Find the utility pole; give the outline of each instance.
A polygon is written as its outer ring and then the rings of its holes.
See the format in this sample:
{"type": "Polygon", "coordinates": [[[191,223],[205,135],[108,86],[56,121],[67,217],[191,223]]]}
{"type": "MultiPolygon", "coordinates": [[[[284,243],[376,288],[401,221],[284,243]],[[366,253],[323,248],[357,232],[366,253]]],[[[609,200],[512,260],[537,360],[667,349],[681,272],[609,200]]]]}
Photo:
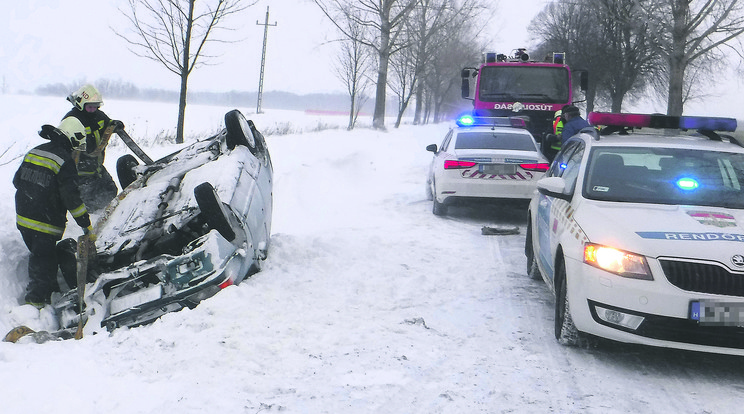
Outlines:
{"type": "Polygon", "coordinates": [[[259,83],[257,103],[257,108],[256,113],[258,114],[262,113],[261,107],[262,99],[263,85],[264,71],[266,50],[267,44],[267,40],[268,30],[269,26],[277,26],[277,23],[269,24],[269,6],[267,6],[266,16],[265,19],[265,23],[261,23],[257,20],[256,25],[264,25],[264,31],[263,44],[259,83]]]}

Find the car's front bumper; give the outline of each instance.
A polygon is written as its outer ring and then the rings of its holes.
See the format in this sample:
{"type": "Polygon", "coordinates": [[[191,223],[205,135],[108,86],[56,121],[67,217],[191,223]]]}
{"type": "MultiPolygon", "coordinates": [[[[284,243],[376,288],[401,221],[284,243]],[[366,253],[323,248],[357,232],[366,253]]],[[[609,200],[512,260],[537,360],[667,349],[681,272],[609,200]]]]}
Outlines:
{"type": "MultiPolygon", "coordinates": [[[[124,326],[134,326],[148,323],[167,313],[179,310],[185,307],[193,308],[201,301],[212,296],[223,288],[239,282],[246,276],[257,259],[243,247],[236,246],[222,237],[219,232],[213,230],[190,244],[191,250],[186,254],[178,256],[159,256],[116,271],[100,275],[94,284],[85,291],[85,305],[86,333],[94,333],[105,327],[108,331],[124,326]]],[[[61,301],[56,309],[62,329],[78,323],[77,296],[61,301]]]]}
{"type": "Polygon", "coordinates": [[[683,290],[673,285],[664,277],[660,264],[653,259],[649,263],[656,278],[652,281],[624,278],[585,264],[580,260],[566,258],[566,268],[571,316],[577,329],[586,333],[617,341],[688,350],[739,355],[744,356],[744,321],[726,326],[708,326],[690,318],[691,303],[702,300],[744,304],[744,298],[740,297],[700,293],[683,290]]]}

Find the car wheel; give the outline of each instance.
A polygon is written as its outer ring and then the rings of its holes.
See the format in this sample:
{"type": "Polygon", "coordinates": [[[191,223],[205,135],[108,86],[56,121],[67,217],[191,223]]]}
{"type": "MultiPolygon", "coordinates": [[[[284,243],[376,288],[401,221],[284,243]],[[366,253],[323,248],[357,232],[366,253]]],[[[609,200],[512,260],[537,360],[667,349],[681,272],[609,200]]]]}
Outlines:
{"type": "Polygon", "coordinates": [[[427,180],[426,185],[425,193],[426,195],[426,199],[430,201],[434,199],[434,194],[432,188],[432,182],[429,180],[427,180]]]}
{"type": "Polygon", "coordinates": [[[570,312],[570,308],[569,299],[567,293],[567,285],[565,264],[562,261],[558,267],[558,271],[555,277],[555,336],[560,344],[574,346],[580,345],[581,341],[580,334],[573,322],[570,312]]]}
{"type": "Polygon", "coordinates": [[[233,241],[236,235],[230,224],[228,217],[228,213],[212,185],[208,182],[204,182],[196,187],[194,191],[195,198],[203,216],[209,227],[218,231],[227,241],[233,241]]]}
{"type": "Polygon", "coordinates": [[[443,216],[447,214],[448,208],[445,204],[441,203],[440,204],[434,196],[433,201],[433,214],[437,216],[443,216]]]}
{"type": "Polygon", "coordinates": [[[444,203],[439,203],[436,197],[436,186],[434,181],[432,179],[430,187],[430,190],[432,194],[433,208],[432,210],[434,215],[439,216],[443,216],[447,214],[448,209],[447,205],[443,204],[444,203]]]}
{"type": "Polygon", "coordinates": [[[534,246],[532,236],[531,219],[528,219],[528,223],[526,232],[525,247],[525,255],[527,259],[527,274],[534,280],[541,280],[541,275],[536,263],[534,252],[534,246]]]}
{"type": "Polygon", "coordinates": [[[225,125],[227,130],[226,141],[228,148],[232,150],[237,146],[240,145],[248,147],[254,155],[257,152],[255,140],[253,133],[248,122],[239,110],[236,109],[225,113],[225,125]]]}
{"type": "Polygon", "coordinates": [[[133,168],[140,164],[135,157],[131,154],[127,154],[120,157],[117,161],[116,167],[117,175],[122,190],[130,184],[136,180],[136,174],[133,168]]]}

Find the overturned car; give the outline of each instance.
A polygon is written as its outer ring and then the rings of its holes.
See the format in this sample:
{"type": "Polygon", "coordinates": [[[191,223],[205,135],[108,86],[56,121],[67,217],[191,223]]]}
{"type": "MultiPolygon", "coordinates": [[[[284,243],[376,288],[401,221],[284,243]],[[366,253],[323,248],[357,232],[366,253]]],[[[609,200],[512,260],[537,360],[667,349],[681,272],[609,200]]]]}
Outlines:
{"type": "Polygon", "coordinates": [[[208,139],[197,142],[159,160],[152,161],[137,148],[142,164],[129,154],[117,161],[117,174],[123,190],[111,203],[95,225],[95,251],[89,258],[83,310],[77,288],[55,297],[52,304],[62,329],[72,329],[83,321],[86,333],[148,323],[169,312],[195,307],[198,303],[230,285],[239,283],[248,276],[258,271],[268,252],[271,228],[273,168],[265,139],[255,126],[236,109],[225,114],[225,129],[208,139]]]}

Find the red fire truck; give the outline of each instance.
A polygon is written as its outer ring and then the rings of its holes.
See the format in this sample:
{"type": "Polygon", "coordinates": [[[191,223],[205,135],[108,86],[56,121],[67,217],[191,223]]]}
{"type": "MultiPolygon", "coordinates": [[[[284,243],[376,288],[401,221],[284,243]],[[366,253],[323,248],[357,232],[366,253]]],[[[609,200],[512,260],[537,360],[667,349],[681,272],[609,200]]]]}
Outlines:
{"type": "MultiPolygon", "coordinates": [[[[552,133],[552,124],[555,112],[567,105],[575,102],[573,94],[572,71],[565,61],[565,53],[552,53],[542,61],[531,60],[525,48],[519,48],[514,51],[512,56],[494,53],[485,53],[485,62],[479,68],[467,67],[462,70],[462,98],[473,100],[473,116],[520,116],[527,120],[528,129],[539,142],[544,142],[546,134],[552,133]],[[476,78],[474,95],[471,95],[470,80],[476,78]]],[[[586,70],[576,70],[581,90],[587,91],[588,77],[586,70]]]]}

